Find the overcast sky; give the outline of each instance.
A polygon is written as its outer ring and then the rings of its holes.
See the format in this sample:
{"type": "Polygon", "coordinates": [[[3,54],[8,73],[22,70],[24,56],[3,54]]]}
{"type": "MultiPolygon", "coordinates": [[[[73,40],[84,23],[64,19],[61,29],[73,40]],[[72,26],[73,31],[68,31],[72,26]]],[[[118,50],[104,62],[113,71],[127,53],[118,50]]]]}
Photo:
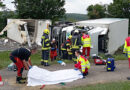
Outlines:
{"type": "MultiPolygon", "coordinates": [[[[114,0],[65,0],[66,2],[65,1],[65,6],[64,6],[66,10],[67,13],[79,13],[86,14],[87,13],[86,10],[87,7],[92,4],[94,5],[97,4],[109,4],[114,0]]],[[[3,0],[1,1],[5,1],[4,2],[7,6],[8,8],[14,10],[15,9],[13,4],[10,3],[14,0],[3,0]]]]}

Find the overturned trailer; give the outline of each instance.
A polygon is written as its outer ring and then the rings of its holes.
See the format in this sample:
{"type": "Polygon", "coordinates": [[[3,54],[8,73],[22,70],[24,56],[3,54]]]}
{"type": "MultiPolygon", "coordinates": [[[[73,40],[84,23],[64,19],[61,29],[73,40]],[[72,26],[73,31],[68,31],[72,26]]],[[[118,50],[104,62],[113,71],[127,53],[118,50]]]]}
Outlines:
{"type": "Polygon", "coordinates": [[[61,22],[63,23],[59,23],[53,26],[49,26],[52,28],[50,29],[51,31],[50,37],[52,41],[52,38],[55,38],[57,40],[58,50],[59,48],[58,53],[60,56],[61,54],[61,44],[65,42],[68,37],[71,33],[72,30],[74,30],[74,27],[72,23],[70,22],[65,23],[67,22],[65,22],[61,22]]]}
{"type": "Polygon", "coordinates": [[[89,20],[76,22],[76,25],[81,26],[89,27],[93,27],[94,28],[88,31],[88,32],[91,37],[92,41],[92,46],[91,55],[94,54],[98,54],[98,52],[101,52],[109,54],[114,54],[117,49],[124,44],[125,38],[128,37],[128,21],[129,21],[128,19],[112,18],[105,18],[101,19],[89,20]]]}
{"type": "Polygon", "coordinates": [[[7,37],[21,44],[24,44],[28,42],[29,47],[31,47],[31,44],[35,43],[39,45],[41,45],[41,39],[44,29],[49,28],[49,25],[51,25],[51,21],[49,20],[44,20],[28,19],[8,19],[6,27],[2,30],[2,34],[4,31],[7,31],[7,37]]]}

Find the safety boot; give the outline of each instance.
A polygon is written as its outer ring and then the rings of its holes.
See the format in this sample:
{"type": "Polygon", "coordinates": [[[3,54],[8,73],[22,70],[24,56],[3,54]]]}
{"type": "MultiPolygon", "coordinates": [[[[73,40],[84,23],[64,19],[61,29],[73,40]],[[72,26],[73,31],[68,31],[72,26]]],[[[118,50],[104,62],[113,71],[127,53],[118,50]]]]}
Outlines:
{"type": "Polygon", "coordinates": [[[25,84],[25,80],[21,79],[23,78],[21,77],[16,76],[16,83],[21,84],[25,84]]]}
{"type": "Polygon", "coordinates": [[[44,62],[44,66],[51,66],[47,63],[49,62],[44,62]]]}
{"type": "Polygon", "coordinates": [[[127,77],[127,80],[130,80],[130,77],[127,77]]]}
{"type": "Polygon", "coordinates": [[[21,76],[22,80],[27,80],[27,78],[26,77],[22,77],[21,76]]]}
{"type": "Polygon", "coordinates": [[[45,60],[41,59],[41,65],[44,65],[44,61],[45,60]]]}
{"type": "Polygon", "coordinates": [[[44,61],[41,61],[41,65],[44,65],[44,61]]]}

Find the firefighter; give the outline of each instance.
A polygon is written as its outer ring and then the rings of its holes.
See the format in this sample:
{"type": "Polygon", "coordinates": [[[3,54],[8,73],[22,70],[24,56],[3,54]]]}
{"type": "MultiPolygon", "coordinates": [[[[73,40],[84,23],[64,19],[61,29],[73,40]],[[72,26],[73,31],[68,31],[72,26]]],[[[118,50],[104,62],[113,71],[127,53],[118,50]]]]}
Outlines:
{"type": "Polygon", "coordinates": [[[48,61],[49,57],[50,43],[49,36],[48,36],[50,31],[48,30],[50,29],[45,29],[43,35],[41,39],[42,49],[42,56],[41,65],[48,66],[49,66],[48,61]]]}
{"type": "Polygon", "coordinates": [[[55,39],[53,38],[51,43],[50,44],[51,48],[50,55],[51,61],[55,60],[57,55],[57,44],[55,39]]]}
{"type": "Polygon", "coordinates": [[[68,38],[67,42],[66,43],[68,56],[68,60],[72,60],[72,50],[71,46],[72,42],[71,44],[72,35],[71,34],[68,38]]]}
{"type": "Polygon", "coordinates": [[[62,59],[68,59],[72,60],[72,56],[71,47],[71,40],[72,36],[70,35],[67,40],[63,43],[61,47],[62,53],[62,59]]]}
{"type": "Polygon", "coordinates": [[[91,43],[91,39],[89,35],[85,33],[87,31],[83,31],[81,39],[83,46],[83,48],[82,53],[83,51],[82,55],[86,56],[86,49],[87,51],[87,57],[89,60],[90,53],[91,43]]]}
{"type": "Polygon", "coordinates": [[[76,58],[75,53],[75,51],[80,49],[81,43],[81,38],[79,34],[79,32],[80,31],[76,30],[75,29],[74,34],[72,37],[72,41],[71,39],[72,43],[72,48],[73,58],[76,58]]]}
{"type": "Polygon", "coordinates": [[[90,68],[90,64],[88,60],[83,56],[82,56],[80,51],[78,50],[75,51],[75,55],[77,58],[77,64],[75,64],[75,68],[77,68],[74,70],[80,69],[81,69],[81,71],[84,79],[87,74],[88,76],[88,69],[90,68]]]}
{"type": "Polygon", "coordinates": [[[30,58],[31,54],[35,54],[36,52],[36,48],[34,45],[31,49],[30,47],[30,50],[25,48],[19,48],[11,52],[10,57],[10,58],[15,64],[17,68],[17,74],[16,79],[16,83],[23,84],[25,83],[26,78],[23,78],[22,75],[24,68],[27,70],[28,70],[32,67],[31,60],[30,58]]]}

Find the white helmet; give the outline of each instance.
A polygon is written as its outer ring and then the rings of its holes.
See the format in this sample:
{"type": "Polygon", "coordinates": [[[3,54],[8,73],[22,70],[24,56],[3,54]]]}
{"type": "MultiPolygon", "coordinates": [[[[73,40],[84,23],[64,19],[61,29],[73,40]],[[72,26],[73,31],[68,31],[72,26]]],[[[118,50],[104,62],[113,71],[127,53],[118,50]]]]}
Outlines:
{"type": "Polygon", "coordinates": [[[79,30],[76,29],[74,32],[75,33],[79,33],[79,30]]]}

